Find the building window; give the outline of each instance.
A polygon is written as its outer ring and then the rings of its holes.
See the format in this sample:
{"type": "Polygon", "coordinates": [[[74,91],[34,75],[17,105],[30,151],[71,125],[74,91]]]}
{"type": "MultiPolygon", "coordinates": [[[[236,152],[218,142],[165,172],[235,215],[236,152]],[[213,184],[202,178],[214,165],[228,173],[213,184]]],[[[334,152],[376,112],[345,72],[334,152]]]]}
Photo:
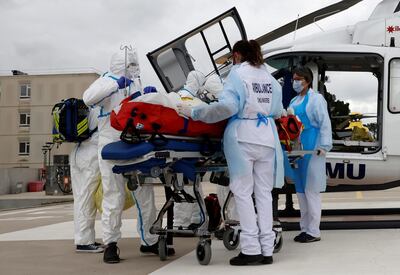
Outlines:
{"type": "Polygon", "coordinates": [[[20,141],[19,144],[19,155],[21,156],[25,156],[29,155],[30,151],[30,142],[28,141],[20,141]]]}
{"type": "Polygon", "coordinates": [[[20,98],[23,99],[27,99],[31,97],[31,85],[29,84],[22,84],[20,87],[20,98]]]}
{"type": "Polygon", "coordinates": [[[29,127],[30,125],[30,113],[20,113],[20,127],[29,127]]]}

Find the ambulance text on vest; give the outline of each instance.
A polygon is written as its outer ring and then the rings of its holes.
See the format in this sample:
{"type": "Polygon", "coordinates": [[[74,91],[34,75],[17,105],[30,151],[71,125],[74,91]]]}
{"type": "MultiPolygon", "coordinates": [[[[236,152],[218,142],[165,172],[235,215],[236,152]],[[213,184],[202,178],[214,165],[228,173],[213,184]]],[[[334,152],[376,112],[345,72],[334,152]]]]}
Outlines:
{"type": "MultiPolygon", "coordinates": [[[[262,83],[264,84],[256,83],[252,83],[253,91],[254,93],[259,94],[271,94],[272,92],[272,87],[271,83],[262,83]]],[[[258,103],[268,103],[270,102],[270,98],[268,97],[257,97],[258,103]]]]}

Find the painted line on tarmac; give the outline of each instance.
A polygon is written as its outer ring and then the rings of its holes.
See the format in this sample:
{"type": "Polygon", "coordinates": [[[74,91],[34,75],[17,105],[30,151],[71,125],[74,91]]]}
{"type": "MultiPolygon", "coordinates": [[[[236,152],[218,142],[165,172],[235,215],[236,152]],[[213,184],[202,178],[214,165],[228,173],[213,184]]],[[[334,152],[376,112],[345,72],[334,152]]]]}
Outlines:
{"type": "MultiPolygon", "coordinates": [[[[0,241],[26,241],[49,240],[73,240],[74,225],[72,220],[67,222],[58,223],[50,225],[41,226],[29,229],[11,232],[0,234],[0,241]]],[[[123,219],[121,228],[122,238],[139,238],[136,228],[137,220],[135,219],[123,219]]],[[[96,238],[102,239],[102,228],[100,222],[96,222],[95,227],[96,234],[96,238]]]]}
{"type": "MultiPolygon", "coordinates": [[[[0,211],[0,216],[14,215],[17,214],[24,214],[34,212],[39,210],[38,208],[33,208],[35,209],[30,208],[32,209],[24,210],[8,210],[4,213],[1,213],[0,211]]],[[[60,206],[52,206],[40,207],[40,212],[41,211],[46,210],[50,210],[60,208],[66,207],[62,205],[58,205],[60,206]]]]}
{"type": "Polygon", "coordinates": [[[49,219],[60,218],[63,216],[36,216],[32,217],[16,217],[10,218],[0,218],[0,221],[29,221],[41,219],[49,219]]]}

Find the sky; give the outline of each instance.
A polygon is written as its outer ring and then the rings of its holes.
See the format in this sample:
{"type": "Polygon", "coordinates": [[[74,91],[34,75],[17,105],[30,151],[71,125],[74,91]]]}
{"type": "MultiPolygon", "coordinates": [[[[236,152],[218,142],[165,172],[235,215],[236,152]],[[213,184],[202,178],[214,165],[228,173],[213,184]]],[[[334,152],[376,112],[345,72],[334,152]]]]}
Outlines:
{"type": "MultiPolygon", "coordinates": [[[[30,73],[43,72],[73,71],[94,68],[100,72],[107,71],[111,54],[120,50],[120,45],[131,45],[137,49],[142,72],[142,83],[162,87],[147,58],[146,54],[229,9],[233,7],[237,8],[250,39],[258,37],[297,18],[336,2],[338,0],[302,0],[271,0],[267,1],[255,0],[199,0],[195,1],[183,0],[77,0],[0,0],[0,74],[10,74],[13,68],[30,73]]],[[[366,20],[379,0],[366,0],[349,9],[330,18],[319,21],[318,26],[312,25],[301,30],[296,34],[297,38],[316,32],[353,24],[362,20],[366,20]]]]}

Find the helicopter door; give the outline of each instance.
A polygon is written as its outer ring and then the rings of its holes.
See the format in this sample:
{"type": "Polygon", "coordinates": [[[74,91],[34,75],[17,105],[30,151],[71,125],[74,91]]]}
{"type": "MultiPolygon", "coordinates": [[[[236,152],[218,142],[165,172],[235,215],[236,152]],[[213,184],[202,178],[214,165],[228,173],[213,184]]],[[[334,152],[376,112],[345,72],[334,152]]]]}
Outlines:
{"type": "Polygon", "coordinates": [[[390,153],[392,155],[400,155],[400,143],[398,138],[400,135],[400,74],[400,57],[395,57],[391,58],[387,58],[388,62],[389,71],[388,84],[388,102],[387,106],[388,108],[384,110],[383,131],[383,149],[390,153]]]}
{"type": "MultiPolygon", "coordinates": [[[[287,52],[266,58],[266,63],[276,72],[283,70],[290,71],[295,66],[307,66],[313,71],[314,77],[313,88],[325,97],[328,111],[332,125],[333,152],[348,153],[374,154],[380,151],[382,146],[382,128],[389,128],[381,125],[384,114],[383,109],[384,65],[384,58],[376,53],[326,52],[287,52]]],[[[399,95],[395,95],[393,100],[400,105],[399,95]]],[[[283,81],[282,76],[278,81],[283,81]]]]}
{"type": "Polygon", "coordinates": [[[233,8],[161,47],[147,54],[148,58],[164,87],[167,92],[175,92],[182,88],[190,71],[195,70],[199,70],[207,76],[215,73],[219,75],[225,75],[231,66],[231,62],[230,58],[233,45],[235,42],[246,38],[246,33],[242,21],[235,7],[233,8]]]}

